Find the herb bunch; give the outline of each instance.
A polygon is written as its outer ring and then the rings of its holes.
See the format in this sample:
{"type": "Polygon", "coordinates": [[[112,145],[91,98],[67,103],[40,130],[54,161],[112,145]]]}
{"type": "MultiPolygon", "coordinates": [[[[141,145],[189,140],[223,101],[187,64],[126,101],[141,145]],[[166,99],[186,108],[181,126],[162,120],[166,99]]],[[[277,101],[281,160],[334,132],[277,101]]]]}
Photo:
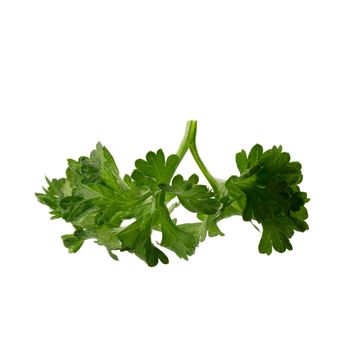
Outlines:
{"type": "Polygon", "coordinates": [[[63,243],[70,253],[76,253],[87,240],[92,239],[98,244],[105,247],[112,258],[118,261],[117,252],[127,251],[134,254],[151,266],[156,266],[159,260],[166,265],[169,261],[162,248],[166,248],[174,252],[181,258],[185,259],[194,254],[197,246],[209,236],[224,236],[218,224],[221,220],[239,214],[244,221],[257,222],[262,226],[262,233],[258,248],[260,253],[271,254],[273,249],[281,253],[293,249],[290,240],[296,230],[302,232],[308,229],[306,221],[308,216],[305,204],[308,200],[306,192],[300,192],[299,185],[302,180],[301,163],[290,160],[290,155],[282,150],[281,146],[264,151],[261,145],[255,145],[248,153],[243,150],[236,154],[236,161],[240,176],[232,175],[228,180],[220,180],[213,177],[204,164],[199,155],[196,144],[197,121],[188,121],[185,135],[177,153],[166,157],[161,149],[156,152],[148,152],[144,159],[136,160],[133,174],[122,177],[114,160],[107,148],[98,143],[95,150],[91,152],[90,157],[82,156],[77,161],[69,159],[65,178],[47,180],[47,188],[43,189],[44,193],[35,193],[39,202],[48,206],[53,219],[61,218],[73,225],[73,233],[62,236],[63,243]],[[186,179],[176,171],[182,159],[189,150],[211,187],[199,183],[199,176],[195,174],[186,179]],[[179,205],[196,214],[199,221],[179,225],[172,214],[179,205]],[[152,230],[160,231],[162,236],[161,243],[152,242],[152,230]]]}

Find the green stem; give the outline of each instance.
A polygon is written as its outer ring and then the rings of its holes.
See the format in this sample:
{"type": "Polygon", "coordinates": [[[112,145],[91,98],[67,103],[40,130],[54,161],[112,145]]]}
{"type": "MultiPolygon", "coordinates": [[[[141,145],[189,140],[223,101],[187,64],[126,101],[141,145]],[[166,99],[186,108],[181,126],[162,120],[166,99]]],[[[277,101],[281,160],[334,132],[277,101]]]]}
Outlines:
{"type": "Polygon", "coordinates": [[[211,174],[200,157],[196,144],[197,122],[198,121],[192,120],[187,122],[185,134],[182,142],[177,153],[181,161],[188,150],[189,149],[195,161],[214,191],[214,192],[219,193],[218,185],[216,180],[211,174]]]}
{"type": "Polygon", "coordinates": [[[203,174],[204,175],[211,186],[215,193],[219,193],[218,185],[216,180],[209,171],[202,160],[199,154],[196,143],[196,138],[197,122],[195,122],[195,126],[192,130],[192,136],[190,140],[189,148],[193,157],[203,174]]]}
{"type": "Polygon", "coordinates": [[[177,152],[177,154],[181,163],[181,161],[187,152],[189,147],[189,143],[193,133],[193,131],[196,127],[196,121],[195,121],[192,120],[187,122],[186,127],[185,134],[179,148],[177,152]]]}

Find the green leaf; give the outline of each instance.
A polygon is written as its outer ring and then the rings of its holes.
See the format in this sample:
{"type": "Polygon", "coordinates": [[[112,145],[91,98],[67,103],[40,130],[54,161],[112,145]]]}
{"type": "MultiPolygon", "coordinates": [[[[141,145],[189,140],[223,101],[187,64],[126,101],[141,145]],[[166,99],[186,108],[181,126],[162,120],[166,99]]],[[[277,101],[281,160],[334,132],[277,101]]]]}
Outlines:
{"type": "Polygon", "coordinates": [[[152,152],[148,152],[146,156],[146,160],[140,159],[136,160],[135,165],[136,169],[132,172],[132,178],[138,186],[146,186],[150,188],[155,191],[158,189],[158,185],[163,184],[169,184],[170,181],[179,163],[179,159],[177,155],[170,155],[165,161],[165,157],[163,152],[160,148],[156,153],[152,152]]]}
{"type": "Polygon", "coordinates": [[[243,174],[245,171],[247,167],[248,160],[247,155],[245,151],[246,150],[242,150],[242,151],[236,154],[236,160],[237,166],[241,174],[243,174]]]}
{"type": "Polygon", "coordinates": [[[299,189],[296,185],[300,182],[302,177],[299,163],[295,162],[290,162],[290,155],[282,151],[282,147],[274,147],[262,154],[259,147],[251,151],[252,157],[251,163],[252,167],[247,169],[247,172],[242,177],[232,176],[226,183],[226,187],[231,198],[236,201],[245,197],[245,202],[243,214],[244,220],[249,221],[254,219],[261,223],[264,219],[271,218],[279,214],[288,214],[292,211],[297,211],[306,203],[307,199],[305,195],[299,189]]]}
{"type": "Polygon", "coordinates": [[[47,205],[52,209],[51,213],[54,218],[62,218],[76,226],[84,228],[92,227],[98,224],[109,223],[119,226],[123,219],[134,217],[140,211],[140,207],[145,200],[152,195],[151,191],[142,189],[134,185],[130,188],[127,184],[123,182],[123,186],[117,183],[120,179],[113,159],[105,148],[98,144],[96,149],[91,154],[91,160],[86,157],[78,162],[71,160],[68,161],[69,165],[67,172],[67,179],[51,180],[47,180],[49,185],[42,194],[38,193],[37,197],[40,202],[47,205]],[[113,185],[110,183],[114,181],[113,185]]]}
{"type": "Polygon", "coordinates": [[[90,157],[83,156],[77,161],[70,159],[68,161],[69,166],[66,172],[67,178],[71,184],[77,184],[84,183],[82,184],[101,183],[116,191],[125,190],[127,187],[123,180],[120,178],[119,171],[111,154],[101,143],[98,143],[95,150],[91,151],[90,157]]]}
{"type": "Polygon", "coordinates": [[[309,229],[309,227],[307,223],[306,224],[306,220],[308,217],[308,213],[306,208],[305,207],[301,207],[298,211],[294,212],[291,213],[291,217],[294,223],[294,228],[296,231],[303,232],[309,229]]]}
{"type": "Polygon", "coordinates": [[[207,231],[207,227],[206,222],[199,222],[195,223],[192,223],[180,224],[176,226],[181,230],[186,232],[190,235],[196,237],[197,245],[205,240],[207,231]]]}
{"type": "Polygon", "coordinates": [[[52,219],[62,218],[63,213],[62,209],[59,204],[61,198],[71,195],[71,187],[68,181],[64,178],[58,179],[53,179],[50,181],[46,176],[46,180],[48,184],[47,190],[43,187],[44,193],[37,193],[35,194],[39,202],[51,208],[53,210],[49,213],[52,215],[52,219]]]}
{"type": "Polygon", "coordinates": [[[210,191],[205,185],[198,185],[199,179],[197,175],[193,174],[186,182],[181,175],[174,176],[171,186],[165,185],[160,187],[168,192],[176,194],[179,199],[180,203],[187,209],[192,212],[199,213],[204,213],[209,215],[216,213],[220,206],[220,203],[215,196],[214,192],[210,191]]]}
{"type": "Polygon", "coordinates": [[[224,234],[218,226],[217,222],[215,221],[214,221],[210,223],[208,229],[208,235],[211,237],[220,236],[224,236],[224,234]]]}
{"type": "Polygon", "coordinates": [[[103,224],[103,225],[92,228],[87,229],[87,231],[88,235],[96,238],[96,242],[97,244],[105,246],[109,251],[118,250],[122,247],[122,244],[120,240],[118,235],[122,230],[122,228],[118,227],[111,227],[106,224],[103,224]]]}
{"type": "Polygon", "coordinates": [[[162,238],[161,245],[171,250],[177,254],[181,258],[187,260],[189,256],[193,255],[198,244],[198,232],[190,231],[192,232],[187,232],[179,227],[173,222],[171,218],[168,210],[164,203],[164,192],[158,196],[157,205],[161,227],[162,234],[162,238]]]}
{"type": "Polygon", "coordinates": [[[247,162],[247,168],[251,168],[258,164],[259,161],[263,153],[263,149],[261,145],[257,144],[250,150],[247,162]]]}
{"type": "Polygon", "coordinates": [[[119,261],[119,260],[118,256],[109,249],[107,248],[108,253],[112,259],[116,260],[114,261],[119,261]]]}
{"type": "Polygon", "coordinates": [[[122,249],[120,250],[125,250],[135,254],[141,259],[145,261],[148,265],[152,267],[157,265],[159,260],[164,264],[168,264],[169,261],[166,255],[152,243],[151,239],[152,227],[152,217],[148,215],[140,218],[122,230],[118,235],[119,240],[122,242],[122,249]]]}
{"type": "Polygon", "coordinates": [[[83,244],[85,240],[95,238],[97,244],[105,246],[108,251],[113,258],[117,261],[117,257],[111,252],[114,250],[119,250],[121,247],[121,243],[117,235],[121,230],[121,228],[111,227],[104,225],[101,226],[97,226],[86,229],[79,228],[74,234],[64,235],[63,234],[62,239],[64,244],[68,249],[70,253],[75,253],[80,249],[83,244]]]}
{"type": "Polygon", "coordinates": [[[70,235],[63,235],[62,238],[63,242],[65,247],[68,248],[69,253],[75,253],[80,249],[84,242],[84,240],[79,239],[72,234],[68,234],[70,235]]]}
{"type": "Polygon", "coordinates": [[[277,252],[283,253],[287,250],[291,250],[293,249],[289,239],[293,236],[295,227],[292,221],[287,217],[279,216],[272,219],[265,220],[262,224],[263,228],[263,233],[259,245],[259,252],[264,254],[270,255],[273,247],[277,252]]]}
{"type": "Polygon", "coordinates": [[[227,181],[225,185],[231,200],[230,205],[225,206],[226,213],[223,212],[222,218],[225,218],[234,215],[242,215],[243,212],[246,207],[247,199],[245,192],[239,187],[237,183],[240,179],[236,176],[231,176],[227,181]]]}
{"type": "MultiPolygon", "coordinates": [[[[301,165],[297,162],[291,162],[289,154],[282,151],[282,147],[275,146],[271,149],[264,152],[260,145],[255,145],[249,153],[246,166],[243,173],[240,177],[235,176],[231,176],[228,180],[225,185],[232,203],[237,203],[238,207],[242,208],[242,216],[245,221],[255,220],[263,224],[263,232],[261,241],[259,247],[259,252],[271,254],[272,248],[279,252],[283,252],[287,249],[292,249],[289,239],[295,231],[305,231],[308,227],[305,221],[307,217],[307,212],[304,206],[308,199],[306,193],[300,191],[298,184],[302,181],[301,165]]],[[[240,155],[239,163],[242,157],[240,155]]],[[[240,163],[239,167],[243,167],[240,163]]]]}

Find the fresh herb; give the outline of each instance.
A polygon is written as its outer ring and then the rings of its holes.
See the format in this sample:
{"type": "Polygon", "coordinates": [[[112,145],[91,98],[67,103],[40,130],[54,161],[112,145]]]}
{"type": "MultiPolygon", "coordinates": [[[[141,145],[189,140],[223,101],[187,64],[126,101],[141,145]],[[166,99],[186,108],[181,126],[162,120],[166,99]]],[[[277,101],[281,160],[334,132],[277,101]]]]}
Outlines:
{"type": "Polygon", "coordinates": [[[116,251],[127,251],[134,254],[151,266],[156,266],[159,260],[166,265],[170,261],[160,247],[170,249],[181,258],[185,259],[194,254],[196,247],[208,236],[224,236],[218,225],[219,221],[234,215],[241,215],[244,221],[256,222],[262,225],[262,234],[259,245],[259,253],[271,254],[273,250],[281,253],[292,248],[290,240],[296,230],[302,232],[308,229],[306,221],[308,216],[305,204],[308,200],[306,192],[300,192],[299,185],[302,180],[301,164],[290,160],[290,155],[282,151],[282,147],[274,147],[266,151],[259,145],[255,145],[248,154],[243,150],[236,154],[236,161],[240,176],[232,175],[227,181],[214,178],[207,169],[200,157],[196,145],[196,137],[197,125],[196,121],[188,121],[184,138],[177,153],[166,157],[162,150],[147,153],[145,159],[136,160],[135,169],[130,176],[126,175],[122,178],[115,162],[107,148],[98,143],[95,150],[91,152],[90,157],[80,157],[77,161],[69,159],[65,178],[50,180],[46,179],[48,184],[43,193],[35,193],[40,203],[50,206],[52,219],[62,218],[73,225],[74,233],[62,236],[63,243],[71,253],[77,252],[87,239],[93,239],[96,243],[105,247],[112,258],[118,260],[116,251]],[[186,179],[176,171],[187,150],[191,153],[211,188],[198,183],[200,178],[195,174],[186,179]],[[172,213],[180,205],[197,215],[198,222],[182,224],[178,224],[172,213]],[[161,243],[152,242],[153,230],[161,231],[162,236],[161,243]]]}

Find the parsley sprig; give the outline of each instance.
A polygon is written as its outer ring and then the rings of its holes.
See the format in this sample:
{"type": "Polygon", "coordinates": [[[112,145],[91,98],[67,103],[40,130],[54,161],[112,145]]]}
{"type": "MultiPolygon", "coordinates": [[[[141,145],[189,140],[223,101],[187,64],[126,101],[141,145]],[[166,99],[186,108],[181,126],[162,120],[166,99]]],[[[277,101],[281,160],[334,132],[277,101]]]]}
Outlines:
{"type": "Polygon", "coordinates": [[[271,254],[273,249],[281,253],[292,248],[290,240],[296,230],[302,232],[308,229],[306,221],[308,216],[305,204],[308,200],[306,192],[300,192],[299,185],[302,181],[301,164],[291,160],[289,154],[282,151],[282,147],[274,147],[265,151],[258,143],[248,153],[243,150],[236,154],[236,162],[240,175],[231,175],[228,180],[217,179],[211,174],[200,157],[196,144],[197,121],[188,121],[185,135],[177,153],[166,157],[161,149],[156,152],[148,152],[144,159],[136,160],[133,174],[122,177],[112,156],[105,146],[99,142],[89,157],[83,156],[76,161],[69,158],[65,178],[47,180],[48,184],[43,193],[36,193],[39,202],[50,207],[51,219],[61,218],[73,225],[73,233],[62,236],[63,243],[71,253],[77,252],[86,240],[93,239],[96,243],[105,247],[112,258],[118,261],[117,252],[127,251],[134,254],[151,266],[157,265],[159,261],[167,265],[169,260],[162,248],[167,248],[181,258],[185,259],[194,254],[197,246],[208,237],[225,235],[218,226],[219,221],[234,215],[241,215],[244,221],[257,222],[262,226],[262,234],[258,247],[260,253],[271,254]],[[207,180],[211,188],[199,183],[199,176],[194,174],[187,179],[177,173],[178,166],[189,150],[200,170],[207,180]],[[179,225],[172,214],[179,205],[192,212],[197,214],[198,221],[179,225]],[[160,231],[162,236],[161,242],[157,243],[152,240],[152,234],[154,230],[160,231]]]}

